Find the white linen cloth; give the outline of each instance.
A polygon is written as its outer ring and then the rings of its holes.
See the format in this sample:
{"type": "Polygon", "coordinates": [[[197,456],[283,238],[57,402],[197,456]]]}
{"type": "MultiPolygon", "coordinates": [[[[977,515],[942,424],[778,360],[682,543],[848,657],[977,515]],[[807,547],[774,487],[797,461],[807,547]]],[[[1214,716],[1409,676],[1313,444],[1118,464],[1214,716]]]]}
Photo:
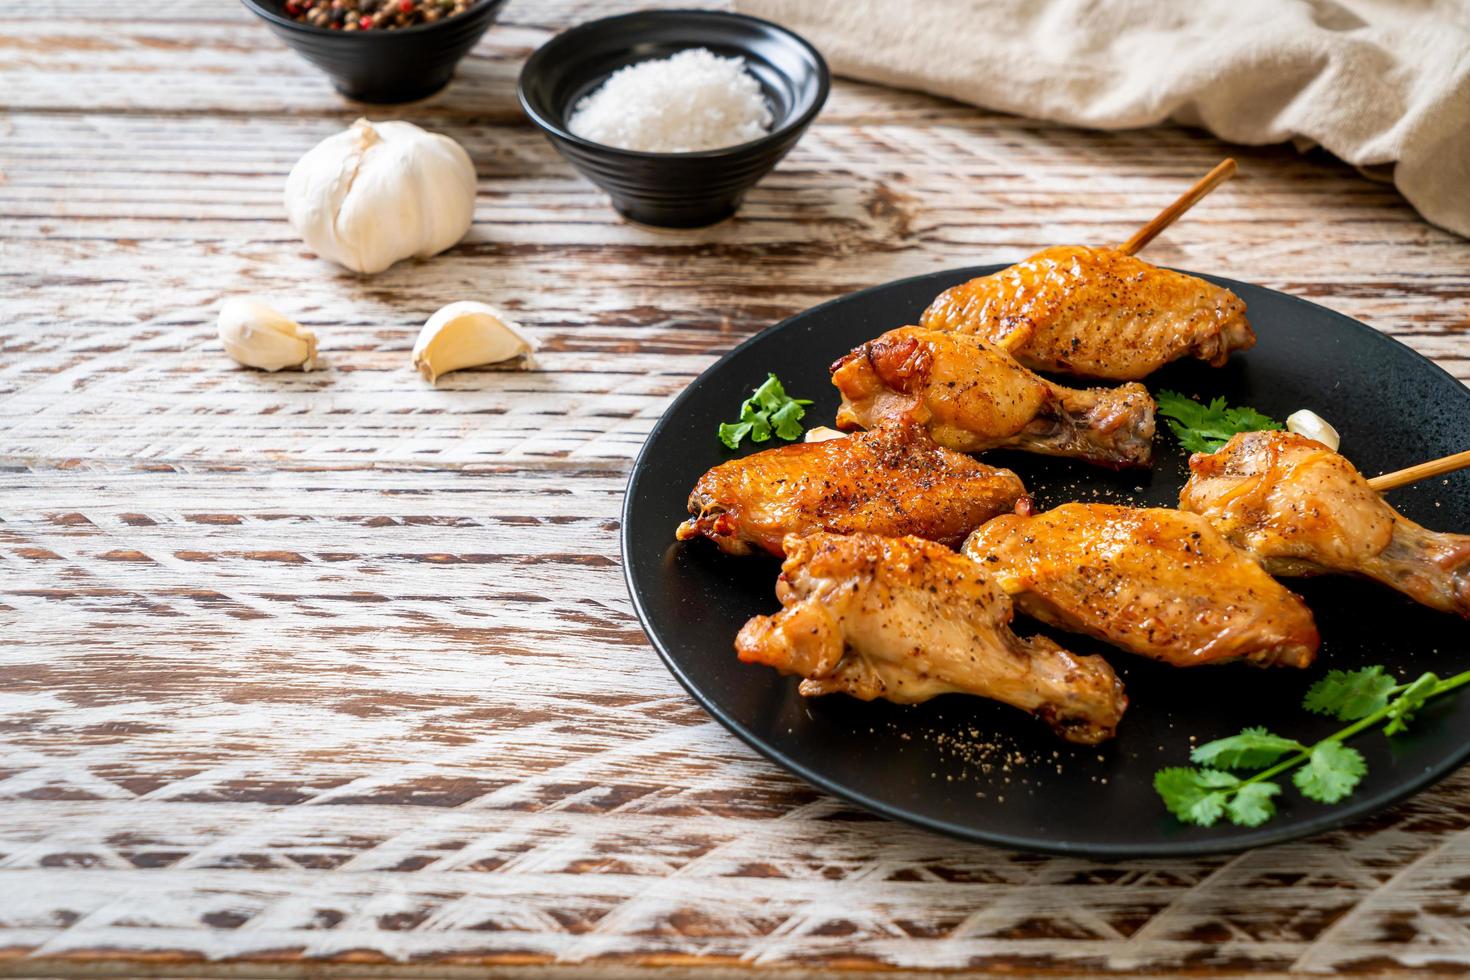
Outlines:
{"type": "Polygon", "coordinates": [[[1100,129],[1138,128],[1169,120],[1203,127],[1228,141],[1257,145],[1285,141],[1320,145],[1347,162],[1364,167],[1390,165],[1397,188],[1429,221],[1470,237],[1470,0],[736,0],[737,9],[781,23],[807,37],[822,51],[836,73],[853,78],[925,91],[1014,114],[1100,129]]]}

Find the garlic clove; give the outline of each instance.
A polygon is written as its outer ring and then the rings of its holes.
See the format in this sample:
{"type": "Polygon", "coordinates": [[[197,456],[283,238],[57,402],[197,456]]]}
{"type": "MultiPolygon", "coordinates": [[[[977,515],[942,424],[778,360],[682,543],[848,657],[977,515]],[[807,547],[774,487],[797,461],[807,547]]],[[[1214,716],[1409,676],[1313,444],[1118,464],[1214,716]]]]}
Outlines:
{"type": "Polygon", "coordinates": [[[491,306],[476,301],[459,301],[441,308],[426,321],[415,343],[412,354],[414,367],[431,383],[444,374],[461,369],[497,363],[525,355],[532,350],[530,343],[522,336],[517,325],[491,306]]]}
{"type": "Polygon", "coordinates": [[[310,371],[316,366],[317,340],[315,334],[270,307],[254,300],[238,298],[227,300],[221,307],[218,319],[219,337],[227,353],[240,364],[273,372],[288,368],[310,371]]]}
{"type": "Polygon", "coordinates": [[[1334,451],[1338,451],[1340,444],[1340,436],[1336,429],[1324,419],[1312,411],[1304,409],[1293,413],[1286,419],[1286,426],[1289,431],[1315,440],[1324,444],[1334,451]]]}
{"type": "Polygon", "coordinates": [[[822,425],[807,429],[803,441],[809,443],[826,441],[846,437],[848,434],[822,425]]]}

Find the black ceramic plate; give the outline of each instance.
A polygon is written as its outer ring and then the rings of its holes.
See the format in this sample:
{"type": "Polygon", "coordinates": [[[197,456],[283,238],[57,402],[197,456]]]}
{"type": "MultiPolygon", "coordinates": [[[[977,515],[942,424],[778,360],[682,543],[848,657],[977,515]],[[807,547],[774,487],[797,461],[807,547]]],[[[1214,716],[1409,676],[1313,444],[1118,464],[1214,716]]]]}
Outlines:
{"type": "MultiPolygon", "coordinates": [[[[1470,623],[1422,608],[1378,584],[1334,577],[1294,581],[1316,615],[1324,640],[1318,664],[1308,672],[1230,665],[1192,670],[1170,669],[1065,633],[1050,634],[1078,653],[1104,653],[1125,682],[1132,703],[1114,742],[1096,748],[1068,747],[1027,715],[981,698],[949,695],[912,708],[835,696],[804,700],[795,680],[736,660],[732,638],[749,616],[776,611],[776,559],[726,557],[706,541],[674,542],[690,488],[707,467],[754,450],[728,451],[716,438],[717,423],[733,417],[749,391],[775,369],[793,396],[813,398],[806,423],[829,424],[839,403],[826,368],[840,354],[888,329],[914,321],[932,298],[948,286],[1001,267],[989,266],[922,276],[862,291],[801,313],[749,340],[709,369],[674,402],[651,434],[634,467],[624,508],[623,553],[628,584],[639,618],[670,670],[716,719],[766,757],[827,791],[888,816],[961,837],[1021,849],[1110,857],[1215,853],[1298,838],[1375,812],[1448,774],[1470,754],[1470,701],[1449,695],[1424,710],[1408,734],[1390,740],[1375,732],[1356,739],[1370,769],[1354,796],[1333,807],[1306,801],[1287,785],[1276,818],[1260,828],[1182,826],[1165,812],[1150,784],[1157,768],[1186,764],[1192,735],[1199,743],[1262,724],[1306,741],[1337,727],[1298,708],[1304,691],[1324,670],[1383,663],[1402,678],[1429,669],[1445,675],[1470,666],[1470,623]]],[[[1279,418],[1309,406],[1340,429],[1344,452],[1369,475],[1463,450],[1470,435],[1470,391],[1429,360],[1355,320],[1279,292],[1209,276],[1243,297],[1260,342],[1221,370],[1195,363],[1170,365],[1147,383],[1252,406],[1279,418]]],[[[1015,453],[987,453],[985,461],[1015,469],[1043,508],[1085,499],[1174,507],[1188,458],[1161,423],[1153,470],[1118,474],[1077,463],[1015,453]]],[[[1470,531],[1470,473],[1393,491],[1388,499],[1406,515],[1435,529],[1470,531]]],[[[1046,630],[1018,616],[1021,634],[1046,630]]]]}

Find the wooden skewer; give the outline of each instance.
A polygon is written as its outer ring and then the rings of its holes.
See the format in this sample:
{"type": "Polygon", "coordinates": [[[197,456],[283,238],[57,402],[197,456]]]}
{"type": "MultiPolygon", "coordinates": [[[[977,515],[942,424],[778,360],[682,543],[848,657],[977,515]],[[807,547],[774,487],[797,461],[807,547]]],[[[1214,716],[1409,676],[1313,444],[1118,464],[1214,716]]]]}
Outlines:
{"type": "Polygon", "coordinates": [[[1226,158],[1196,183],[1186,192],[1135,233],[1128,241],[1119,246],[1119,251],[1129,255],[1134,255],[1217,186],[1236,172],[1237,164],[1233,158],[1226,158]]]}
{"type": "Polygon", "coordinates": [[[1470,467],[1470,450],[1462,452],[1368,479],[1369,486],[1380,492],[1386,491],[1425,479],[1470,467]]]}

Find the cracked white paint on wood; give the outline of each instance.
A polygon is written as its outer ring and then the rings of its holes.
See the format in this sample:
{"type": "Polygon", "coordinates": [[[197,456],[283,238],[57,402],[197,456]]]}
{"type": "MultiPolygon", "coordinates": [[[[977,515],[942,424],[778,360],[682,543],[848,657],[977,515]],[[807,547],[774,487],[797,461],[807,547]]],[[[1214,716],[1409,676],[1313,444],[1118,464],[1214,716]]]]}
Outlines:
{"type": "MultiPolygon", "coordinates": [[[[29,0],[0,22],[0,918],[0,973],[61,974],[171,968],[206,974],[242,957],[255,975],[362,969],[428,976],[460,968],[624,977],[663,967],[742,977],[752,969],[1108,973],[1470,971],[1470,777],[1463,773],[1395,810],[1341,832],[1231,858],[1097,864],[968,846],[859,814],[786,776],[722,733],[659,666],[631,613],[618,567],[617,520],[629,462],[668,401],[719,354],[774,320],[854,288],[947,267],[1021,257],[1043,243],[1117,241],[1226,150],[1187,129],[1093,135],[860,84],[839,83],[820,121],[731,223],[673,234],[626,225],[521,121],[511,89],[522,58],[557,29],[608,10],[587,0],[513,1],[447,91],[419,105],[371,111],[447,132],[470,148],[481,180],[474,229],[450,253],[361,280],[310,257],[282,219],[281,184],[297,155],[359,114],[234,3],[29,0]],[[514,311],[539,347],[533,370],[458,373],[429,388],[407,366],[417,327],[439,304],[487,297],[514,311]],[[326,369],[272,377],[235,368],[218,349],[211,324],[223,297],[258,294],[317,330],[326,369]]],[[[1279,287],[1363,319],[1470,378],[1470,245],[1423,224],[1392,192],[1323,157],[1269,148],[1236,150],[1243,172],[1150,249],[1152,259],[1279,287]]]]}

